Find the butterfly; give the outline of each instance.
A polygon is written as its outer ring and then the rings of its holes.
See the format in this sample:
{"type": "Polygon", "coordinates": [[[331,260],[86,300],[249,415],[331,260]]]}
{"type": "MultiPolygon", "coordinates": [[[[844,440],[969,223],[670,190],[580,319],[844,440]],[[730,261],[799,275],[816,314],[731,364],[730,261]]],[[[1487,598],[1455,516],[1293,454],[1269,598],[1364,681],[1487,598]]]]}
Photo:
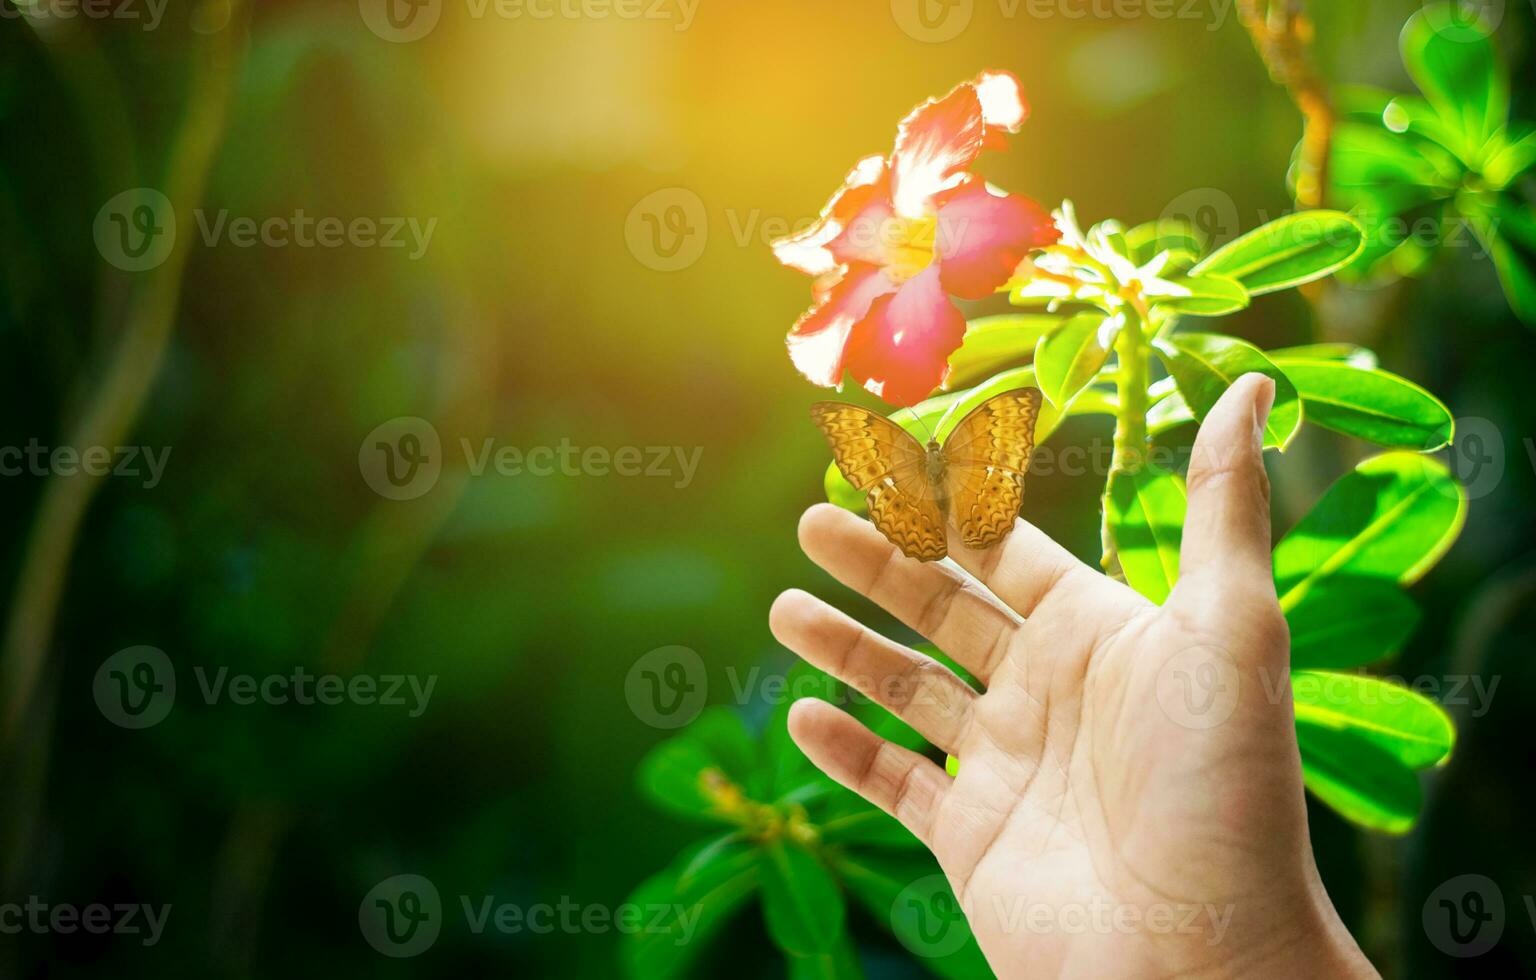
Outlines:
{"type": "Polygon", "coordinates": [[[867,494],[868,514],[877,528],[906,555],[926,562],[941,559],[947,554],[947,524],[954,524],[967,548],[991,548],[1011,531],[1022,501],[1025,476],[1034,445],[1034,434],[1043,399],[1037,388],[1020,388],[993,396],[966,414],[955,426],[942,446],[933,438],[925,446],[890,419],[849,403],[819,402],[811,407],[812,418],[827,438],[840,472],[859,491],[867,494]]]}

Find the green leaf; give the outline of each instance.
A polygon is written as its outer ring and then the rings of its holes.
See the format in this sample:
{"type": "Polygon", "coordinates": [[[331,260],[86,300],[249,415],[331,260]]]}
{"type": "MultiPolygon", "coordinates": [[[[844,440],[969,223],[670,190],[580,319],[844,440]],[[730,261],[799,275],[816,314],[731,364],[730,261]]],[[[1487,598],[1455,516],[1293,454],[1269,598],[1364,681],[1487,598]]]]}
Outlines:
{"type": "Polygon", "coordinates": [[[1484,178],[1495,188],[1502,189],[1511,181],[1536,164],[1536,130],[1516,139],[1508,140],[1491,155],[1483,170],[1484,178]]]}
{"type": "Polygon", "coordinates": [[[1422,140],[1391,131],[1379,125],[1344,124],[1336,130],[1331,149],[1329,177],[1333,188],[1352,202],[1360,202],[1362,193],[1368,195],[1384,215],[1397,214],[1413,206],[1452,193],[1465,171],[1465,165],[1443,149],[1426,146],[1422,140]]]}
{"type": "Polygon", "coordinates": [[[1397,135],[1406,134],[1417,139],[1406,141],[1424,151],[1421,140],[1428,140],[1438,149],[1448,153],[1431,152],[1425,155],[1436,164],[1442,175],[1452,176],[1452,169],[1443,165],[1447,155],[1456,161],[1456,166],[1464,168],[1468,145],[1465,134],[1454,120],[1449,122],[1425,99],[1407,95],[1400,95],[1393,98],[1383,109],[1379,121],[1390,133],[1397,135]]]}
{"type": "Polygon", "coordinates": [[[1454,418],[1444,404],[1421,387],[1397,375],[1378,369],[1357,367],[1346,362],[1279,357],[1270,355],[1291,380],[1304,402],[1306,421],[1391,448],[1402,448],[1425,452],[1441,448],[1451,440],[1454,418]]]}
{"type": "Polygon", "coordinates": [[[797,658],[785,675],[785,698],[776,705],[765,726],[761,742],[759,776],[754,788],[758,799],[777,800],[810,786],[829,788],[836,785],[809,761],[788,733],[787,719],[794,700],[811,696],[837,705],[847,699],[847,688],[841,681],[797,658]]]}
{"type": "Polygon", "coordinates": [[[1391,452],[1367,459],[1336,482],[1273,550],[1275,580],[1282,609],[1291,610],[1312,590],[1338,577],[1374,578],[1406,585],[1417,580],[1431,568],[1451,545],[1464,523],[1467,504],[1465,492],[1439,460],[1409,452],[1391,452]]]}
{"type": "Polygon", "coordinates": [[[788,953],[804,956],[832,951],[844,935],[845,906],[836,881],[817,857],[797,845],[779,839],[765,845],[760,850],[764,914],[769,934],[780,948],[788,953]]]}
{"type": "Polygon", "coordinates": [[[1436,702],[1402,685],[1366,675],[1320,671],[1292,671],[1291,682],[1297,725],[1353,732],[1391,756],[1399,764],[1415,771],[1440,765],[1449,757],[1456,736],[1453,721],[1436,702]]]}
{"type": "Polygon", "coordinates": [[[1380,277],[1385,273],[1403,274],[1403,260],[1433,252],[1444,227],[1435,220],[1443,203],[1453,195],[1465,176],[1465,165],[1443,148],[1416,136],[1387,131],[1378,120],[1372,125],[1344,123],[1334,131],[1328,172],[1331,199],[1360,222],[1365,235],[1362,252],[1339,275],[1352,280],[1380,277]]]}
{"type": "Polygon", "coordinates": [[[629,896],[628,903],[644,908],[673,910],[650,927],[629,934],[622,945],[622,958],[626,975],[637,980],[666,980],[687,976],[693,963],[707,947],[708,941],[756,891],[760,877],[757,848],[738,841],[733,847],[715,849],[710,859],[701,863],[698,859],[707,844],[684,851],[670,868],[646,880],[629,896]],[[681,877],[683,869],[691,869],[686,880],[681,877]]]}
{"type": "Polygon", "coordinates": [[[1507,122],[1509,99],[1508,74],[1492,42],[1492,27],[1480,13],[1461,2],[1435,3],[1413,14],[1405,24],[1400,37],[1401,55],[1411,77],[1443,119],[1460,130],[1474,158],[1468,162],[1477,167],[1476,152],[1507,122]]]}
{"type": "Polygon", "coordinates": [[[1204,237],[1191,221],[1181,218],[1166,218],[1137,225],[1126,231],[1124,237],[1129,249],[1129,257],[1136,266],[1143,266],[1163,251],[1191,253],[1197,255],[1204,250],[1204,237]]]}
{"type": "Polygon", "coordinates": [[[1357,220],[1342,212],[1326,210],[1309,210],[1288,215],[1270,222],[1222,246],[1193,267],[1192,274],[1216,273],[1237,279],[1253,296],[1295,286],[1324,276],[1354,260],[1364,246],[1364,232],[1357,220]]]}
{"type": "Polygon", "coordinates": [[[720,807],[717,787],[728,784],[728,778],[701,744],[690,739],[674,738],[656,747],[642,759],[638,769],[640,786],[645,795],[664,809],[682,816],[716,822],[727,820],[720,807]]]}
{"type": "Polygon", "coordinates": [[[1038,384],[1045,398],[1058,409],[1067,403],[1094,378],[1108,358],[1120,323],[1097,313],[1083,313],[1072,317],[1039,340],[1034,359],[1038,384]]]}
{"type": "Polygon", "coordinates": [[[1105,499],[1108,525],[1127,584],[1156,604],[1164,603],[1178,577],[1180,547],[1187,503],[1184,482],[1178,475],[1147,465],[1130,472],[1120,470],[1111,474],[1105,499]]]}
{"type": "Polygon", "coordinates": [[[1354,731],[1298,724],[1297,733],[1305,785],[1322,801],[1356,824],[1382,832],[1400,834],[1411,829],[1421,806],[1422,796],[1417,776],[1386,752],[1354,731]]]}
{"type": "Polygon", "coordinates": [[[1148,411],[1147,417],[1148,435],[1156,437],[1181,425],[1194,422],[1196,418],[1176,388],[1152,404],[1148,411]]]}
{"type": "Polygon", "coordinates": [[[826,497],[829,502],[855,513],[864,513],[867,508],[867,495],[856,490],[842,474],[835,461],[828,464],[823,479],[826,497]]]}
{"type": "Polygon", "coordinates": [[[752,776],[757,748],[739,716],[729,709],[718,706],[708,709],[680,733],[653,748],[639,763],[638,776],[641,789],[651,800],[667,810],[683,816],[711,821],[728,820],[721,807],[722,801],[752,776]]]}
{"type": "Polygon", "coordinates": [[[1065,317],[1055,314],[1005,314],[979,318],[969,321],[962,345],[949,358],[950,371],[944,383],[945,390],[954,391],[970,387],[1006,369],[1026,364],[1030,361],[1041,338],[1064,322],[1065,317]]]}
{"type": "Polygon", "coordinates": [[[1474,219],[1473,226],[1491,254],[1502,288],[1511,308],[1522,321],[1530,326],[1536,326],[1536,215],[1513,194],[1506,193],[1499,196],[1493,220],[1480,216],[1474,219]]]}
{"type": "Polygon", "coordinates": [[[830,815],[824,816],[817,823],[825,842],[856,847],[889,848],[908,850],[922,849],[924,845],[896,819],[864,801],[855,794],[850,794],[852,801],[839,797],[830,815]]]}
{"type": "Polygon", "coordinates": [[[875,921],[890,928],[907,950],[918,956],[925,969],[947,980],[991,979],[993,974],[977,945],[959,903],[933,859],[928,855],[842,854],[834,858],[834,866],[851,895],[868,909],[875,921]]]}
{"type": "Polygon", "coordinates": [[[1147,293],[1151,303],[1164,310],[1186,315],[1203,316],[1219,316],[1238,311],[1248,306],[1250,301],[1249,293],[1240,282],[1227,276],[1209,273],[1204,275],[1170,276],[1165,280],[1172,284],[1176,292],[1147,293]]]}
{"type": "Polygon", "coordinates": [[[700,876],[706,876],[722,861],[729,861],[744,848],[755,849],[755,844],[749,839],[744,831],[733,831],[708,840],[684,852],[688,857],[672,867],[676,870],[675,881],[677,889],[687,891],[700,876]]]}
{"type": "Polygon", "coordinates": [[[730,708],[716,706],[705,709],[684,731],[684,737],[693,739],[703,745],[711,757],[728,776],[737,781],[744,781],[754,769],[757,752],[757,742],[749,732],[742,717],[730,708]]]}
{"type": "Polygon", "coordinates": [[[1278,364],[1283,360],[1336,361],[1352,364],[1358,367],[1373,368],[1379,366],[1375,353],[1365,347],[1346,343],[1318,343],[1274,349],[1267,352],[1270,359],[1278,364]]]}
{"type": "Polygon", "coordinates": [[[1067,416],[1077,416],[1099,414],[1114,416],[1117,412],[1116,396],[1112,389],[1101,387],[1089,387],[1083,389],[1073,398],[1065,414],[1067,416]]]}
{"type": "Polygon", "coordinates": [[[1247,342],[1223,335],[1180,332],[1154,340],[1155,349],[1195,417],[1202,420],[1229,386],[1242,375],[1255,371],[1274,379],[1276,391],[1275,400],[1265,427],[1265,446],[1283,450],[1289,444],[1301,424],[1302,408],[1298,393],[1284,372],[1255,347],[1247,342]]]}
{"type": "MultiPolygon", "coordinates": [[[[892,414],[892,418],[907,428],[909,412],[919,412],[941,443],[967,414],[995,395],[1020,388],[1038,386],[1035,367],[1031,365],[1002,372],[967,390],[941,395],[919,404],[913,409],[904,409],[892,414]]],[[[1062,413],[1046,403],[1042,408],[1036,427],[1036,444],[1043,442],[1060,422],[1062,413]]]]}
{"type": "MultiPolygon", "coordinates": [[[[1351,264],[1336,273],[1342,280],[1354,283],[1380,284],[1400,278],[1420,275],[1437,253],[1442,242],[1440,237],[1447,227],[1447,205],[1441,200],[1406,205],[1408,210],[1401,210],[1398,203],[1384,203],[1382,195],[1359,195],[1352,211],[1361,222],[1366,234],[1365,247],[1351,264]]],[[[1347,193],[1339,190],[1334,198],[1342,203],[1347,193]]]]}
{"type": "Polygon", "coordinates": [[[1291,635],[1291,664],[1293,668],[1350,668],[1373,663],[1396,652],[1412,633],[1419,621],[1419,610],[1396,582],[1380,579],[1335,576],[1308,590],[1286,613],[1291,635]]]}

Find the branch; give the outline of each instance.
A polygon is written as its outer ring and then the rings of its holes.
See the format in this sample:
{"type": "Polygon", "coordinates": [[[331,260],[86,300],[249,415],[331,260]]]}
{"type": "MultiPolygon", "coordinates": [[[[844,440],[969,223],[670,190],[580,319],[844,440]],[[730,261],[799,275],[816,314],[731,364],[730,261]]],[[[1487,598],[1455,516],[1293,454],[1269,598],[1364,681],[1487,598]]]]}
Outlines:
{"type": "Polygon", "coordinates": [[[1315,33],[1313,23],[1303,9],[1302,0],[1274,0],[1266,5],[1265,0],[1238,0],[1237,7],[1240,21],[1248,32],[1273,81],[1284,87],[1303,118],[1303,130],[1296,182],[1295,198],[1298,208],[1316,208],[1324,205],[1329,158],[1336,113],[1326,85],[1312,63],[1309,50],[1315,33]]]}
{"type": "Polygon", "coordinates": [[[1141,466],[1145,458],[1147,446],[1148,376],[1147,367],[1148,351],[1145,330],[1148,320],[1147,307],[1138,296],[1121,309],[1126,321],[1115,344],[1119,365],[1116,374],[1117,406],[1112,459],[1109,471],[1106,475],[1102,507],[1101,540],[1101,566],[1107,575],[1120,580],[1124,578],[1110,528],[1110,485],[1115,473],[1131,471],[1141,466]]]}

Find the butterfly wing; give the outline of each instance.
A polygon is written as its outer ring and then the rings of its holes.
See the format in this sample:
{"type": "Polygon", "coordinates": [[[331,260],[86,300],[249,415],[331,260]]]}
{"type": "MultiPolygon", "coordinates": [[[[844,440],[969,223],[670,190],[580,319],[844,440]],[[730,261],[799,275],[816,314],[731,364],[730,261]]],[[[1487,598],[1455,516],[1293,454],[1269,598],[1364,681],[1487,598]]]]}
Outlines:
{"type": "Polygon", "coordinates": [[[936,561],[947,555],[947,534],[944,516],[937,503],[931,496],[915,496],[899,489],[890,481],[871,488],[867,499],[871,519],[877,528],[908,557],[924,561],[936,561]]]}
{"type": "Polygon", "coordinates": [[[870,518],[877,528],[907,556],[928,562],[944,557],[947,552],[947,535],[944,515],[926,475],[925,450],[919,442],[889,419],[854,405],[822,401],[812,406],[812,417],[827,438],[840,472],[858,491],[866,493],[870,518]]]}
{"type": "Polygon", "coordinates": [[[965,416],[952,431],[944,446],[950,515],[965,544],[971,548],[988,548],[1012,531],[1022,500],[1025,476],[1034,446],[1034,433],[1041,406],[1041,393],[1037,388],[1023,388],[993,396],[965,416]]]}

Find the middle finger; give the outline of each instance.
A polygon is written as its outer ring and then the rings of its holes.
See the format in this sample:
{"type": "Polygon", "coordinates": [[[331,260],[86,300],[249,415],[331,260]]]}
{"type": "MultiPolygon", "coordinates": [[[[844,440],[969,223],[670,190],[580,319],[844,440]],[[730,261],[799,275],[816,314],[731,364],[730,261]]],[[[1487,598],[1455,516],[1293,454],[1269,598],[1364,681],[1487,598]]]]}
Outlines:
{"type": "Polygon", "coordinates": [[[961,569],[907,558],[867,521],[829,503],[809,508],[800,522],[800,542],[807,555],[841,582],[867,596],[930,641],[985,684],[989,682],[1023,620],[986,591],[977,581],[961,569]]]}

